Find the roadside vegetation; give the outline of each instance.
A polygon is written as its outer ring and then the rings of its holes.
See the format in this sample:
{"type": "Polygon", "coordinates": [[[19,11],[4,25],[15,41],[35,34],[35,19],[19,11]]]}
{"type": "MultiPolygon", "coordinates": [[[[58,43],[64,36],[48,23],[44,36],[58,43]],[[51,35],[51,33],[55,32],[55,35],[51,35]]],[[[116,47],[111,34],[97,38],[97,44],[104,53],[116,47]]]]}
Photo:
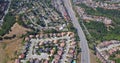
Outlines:
{"type": "Polygon", "coordinates": [[[11,28],[14,24],[16,22],[15,19],[15,17],[11,14],[13,13],[9,13],[5,16],[3,24],[1,27],[0,32],[0,36],[2,36],[6,34],[7,32],[8,34],[11,28]]]}
{"type": "Polygon", "coordinates": [[[74,28],[72,23],[69,23],[67,26],[69,31],[76,33],[75,34],[76,41],[80,41],[79,37],[77,33],[77,30],[78,29],[74,28]]]}
{"type": "Polygon", "coordinates": [[[106,0],[92,0],[98,2],[104,2],[108,0],[106,0]]]}

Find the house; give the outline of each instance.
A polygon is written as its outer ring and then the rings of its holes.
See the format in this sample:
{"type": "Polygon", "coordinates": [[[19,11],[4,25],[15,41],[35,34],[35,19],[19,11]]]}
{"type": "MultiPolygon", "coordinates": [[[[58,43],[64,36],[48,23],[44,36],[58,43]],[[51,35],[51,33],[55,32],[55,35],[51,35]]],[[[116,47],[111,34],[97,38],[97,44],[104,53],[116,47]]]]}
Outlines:
{"type": "Polygon", "coordinates": [[[55,50],[53,49],[52,50],[51,48],[50,53],[52,56],[55,52],[55,50]]]}
{"type": "Polygon", "coordinates": [[[60,59],[60,55],[54,55],[54,59],[59,60],[60,59]]]}
{"type": "Polygon", "coordinates": [[[32,59],[30,59],[30,63],[34,63],[34,60],[32,59]]]}
{"type": "Polygon", "coordinates": [[[62,50],[58,50],[57,53],[57,54],[61,56],[63,52],[62,50]]]}
{"type": "Polygon", "coordinates": [[[25,54],[22,53],[19,57],[21,59],[25,58],[25,54]]]}
{"type": "Polygon", "coordinates": [[[104,24],[109,25],[112,23],[112,20],[105,18],[103,22],[104,24]]]}
{"type": "Polygon", "coordinates": [[[56,44],[58,43],[58,40],[54,40],[53,43],[56,44]]]}
{"type": "Polygon", "coordinates": [[[44,63],[49,63],[49,61],[47,60],[45,60],[44,63]]]}
{"type": "Polygon", "coordinates": [[[25,41],[29,41],[30,40],[28,36],[27,38],[26,36],[25,41]]]}
{"type": "Polygon", "coordinates": [[[41,41],[39,42],[39,46],[43,45],[45,43],[41,41]]]}
{"type": "Polygon", "coordinates": [[[74,49],[70,48],[69,51],[70,54],[74,54],[75,50],[74,52],[74,49]]]}
{"type": "Polygon", "coordinates": [[[30,38],[33,38],[35,36],[33,35],[29,35],[30,38]]]}
{"type": "Polygon", "coordinates": [[[39,38],[39,35],[36,35],[36,38],[39,38]]]}
{"type": "Polygon", "coordinates": [[[66,32],[62,32],[61,35],[64,36],[66,35],[66,32]]]}
{"type": "Polygon", "coordinates": [[[35,63],[39,63],[41,62],[37,59],[36,58],[35,63]]]}
{"type": "Polygon", "coordinates": [[[72,46],[76,44],[77,43],[73,41],[69,44],[72,46]]]}
{"type": "Polygon", "coordinates": [[[19,59],[15,59],[15,62],[13,63],[20,63],[20,60],[19,59]]]}
{"type": "Polygon", "coordinates": [[[65,45],[65,43],[63,41],[61,44],[60,42],[60,47],[64,47],[65,45]]]}
{"type": "Polygon", "coordinates": [[[59,63],[59,60],[55,59],[54,59],[53,63],[59,63]]]}

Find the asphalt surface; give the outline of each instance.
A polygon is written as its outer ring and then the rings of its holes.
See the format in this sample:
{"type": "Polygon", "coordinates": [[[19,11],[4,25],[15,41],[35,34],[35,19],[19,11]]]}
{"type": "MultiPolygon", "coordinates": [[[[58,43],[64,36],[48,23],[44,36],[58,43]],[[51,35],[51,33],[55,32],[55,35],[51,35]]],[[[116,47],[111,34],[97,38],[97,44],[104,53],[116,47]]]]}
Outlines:
{"type": "Polygon", "coordinates": [[[8,0],[9,2],[7,10],[5,11],[5,15],[3,17],[0,21],[0,26],[3,22],[5,17],[9,10],[11,4],[11,0],[8,0]]]}
{"type": "Polygon", "coordinates": [[[62,0],[67,11],[70,17],[75,28],[77,29],[78,35],[80,38],[80,42],[81,52],[82,50],[81,55],[81,63],[90,63],[90,57],[88,45],[85,35],[79,23],[77,17],[76,19],[75,13],[72,8],[72,6],[70,0],[62,0]]]}

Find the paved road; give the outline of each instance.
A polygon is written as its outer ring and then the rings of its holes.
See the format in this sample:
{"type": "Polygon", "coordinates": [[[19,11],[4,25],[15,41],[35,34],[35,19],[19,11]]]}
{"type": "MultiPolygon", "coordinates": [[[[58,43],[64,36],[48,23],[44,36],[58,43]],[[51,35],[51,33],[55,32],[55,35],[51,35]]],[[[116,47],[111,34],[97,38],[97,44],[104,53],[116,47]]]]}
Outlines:
{"type": "Polygon", "coordinates": [[[73,0],[73,2],[83,2],[85,0],[73,0]]]}
{"type": "Polygon", "coordinates": [[[9,10],[11,4],[11,0],[8,0],[9,2],[7,10],[5,11],[5,15],[3,17],[0,21],[0,25],[2,25],[5,17],[9,10]]]}
{"type": "Polygon", "coordinates": [[[62,0],[70,17],[75,28],[77,29],[78,35],[79,36],[81,41],[80,40],[81,52],[82,50],[81,55],[81,63],[90,63],[90,57],[88,45],[86,38],[83,31],[82,30],[82,29],[79,23],[77,17],[76,19],[75,14],[72,8],[72,6],[70,0],[62,0]]]}

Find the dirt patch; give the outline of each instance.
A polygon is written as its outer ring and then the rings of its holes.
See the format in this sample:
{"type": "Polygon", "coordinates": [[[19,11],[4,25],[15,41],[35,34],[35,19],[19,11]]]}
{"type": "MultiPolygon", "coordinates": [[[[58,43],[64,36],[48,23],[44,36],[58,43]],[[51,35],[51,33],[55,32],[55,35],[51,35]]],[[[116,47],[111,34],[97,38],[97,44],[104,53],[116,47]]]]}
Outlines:
{"type": "Polygon", "coordinates": [[[21,39],[15,38],[16,39],[8,40],[4,40],[4,41],[0,43],[1,47],[0,45],[0,52],[1,50],[0,55],[1,53],[0,58],[0,63],[14,63],[14,60],[17,56],[17,52],[18,54],[22,46],[21,44],[22,38],[21,39]]]}
{"type": "Polygon", "coordinates": [[[81,53],[79,53],[77,57],[77,63],[81,63],[81,53]]]}
{"type": "Polygon", "coordinates": [[[116,58],[120,58],[120,54],[116,54],[116,58]]]}
{"type": "Polygon", "coordinates": [[[15,23],[11,29],[11,31],[9,32],[10,33],[3,36],[11,36],[15,34],[17,37],[21,36],[21,35],[26,33],[26,31],[30,31],[30,29],[27,29],[21,26],[17,23],[15,23]]]}
{"type": "Polygon", "coordinates": [[[98,63],[98,61],[96,60],[98,60],[96,56],[94,55],[93,51],[90,50],[90,57],[91,63],[98,63]]]}
{"type": "Polygon", "coordinates": [[[13,27],[10,29],[13,31],[9,32],[9,34],[4,35],[7,36],[11,36],[15,34],[16,36],[16,38],[9,40],[4,40],[0,42],[0,63],[14,63],[14,59],[17,58],[21,48],[22,48],[22,43],[21,43],[23,39],[24,38],[20,38],[21,35],[26,33],[26,31],[30,31],[30,29],[27,29],[23,27],[16,23],[15,23],[13,27]]]}
{"type": "Polygon", "coordinates": [[[3,45],[1,43],[0,45],[0,63],[6,63],[2,60],[5,60],[5,53],[3,47],[2,49],[3,45]]]}

